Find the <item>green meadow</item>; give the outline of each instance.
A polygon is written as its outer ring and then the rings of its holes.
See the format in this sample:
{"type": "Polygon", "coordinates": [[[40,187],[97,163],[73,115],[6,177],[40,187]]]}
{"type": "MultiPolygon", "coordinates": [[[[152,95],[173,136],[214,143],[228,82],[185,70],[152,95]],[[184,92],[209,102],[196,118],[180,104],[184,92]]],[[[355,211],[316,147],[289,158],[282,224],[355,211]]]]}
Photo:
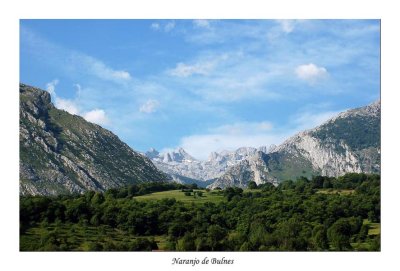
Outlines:
{"type": "Polygon", "coordinates": [[[197,204],[201,204],[207,202],[220,203],[218,202],[224,201],[223,195],[217,191],[210,191],[208,192],[204,190],[193,190],[193,192],[189,192],[191,195],[185,195],[185,193],[180,190],[173,190],[167,191],[157,192],[145,195],[135,197],[133,198],[139,201],[145,201],[158,200],[170,198],[173,198],[186,204],[196,203],[197,204]],[[202,191],[202,195],[200,197],[197,193],[202,191]]]}

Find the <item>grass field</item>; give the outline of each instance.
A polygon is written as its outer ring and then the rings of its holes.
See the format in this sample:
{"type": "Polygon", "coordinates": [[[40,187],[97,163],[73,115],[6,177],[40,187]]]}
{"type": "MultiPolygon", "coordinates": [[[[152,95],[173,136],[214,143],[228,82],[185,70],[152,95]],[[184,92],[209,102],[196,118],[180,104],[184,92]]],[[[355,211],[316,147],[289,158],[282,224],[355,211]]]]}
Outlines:
{"type": "MultiPolygon", "coordinates": [[[[369,230],[368,231],[368,236],[365,242],[351,243],[351,246],[356,250],[361,251],[365,251],[370,250],[371,248],[374,244],[374,238],[376,238],[381,232],[381,227],[380,223],[375,223],[371,222],[367,219],[364,219],[363,222],[364,225],[368,225],[369,230]]],[[[377,251],[378,249],[374,248],[376,249],[372,249],[373,250],[377,251]]]]}
{"type": "Polygon", "coordinates": [[[341,195],[350,195],[354,193],[356,191],[352,189],[333,189],[329,188],[331,189],[318,189],[317,193],[324,194],[335,194],[337,193],[341,195]]]}
{"type": "Polygon", "coordinates": [[[172,190],[170,191],[157,192],[141,196],[138,196],[134,198],[139,201],[154,200],[158,200],[166,198],[174,198],[178,201],[181,201],[188,204],[195,203],[201,204],[207,202],[219,203],[220,202],[224,200],[224,197],[216,192],[211,191],[209,192],[202,190],[193,190],[196,191],[200,191],[204,194],[200,197],[196,195],[195,197],[193,191],[190,196],[186,196],[185,193],[180,190],[172,190]]]}
{"type": "Polygon", "coordinates": [[[368,234],[369,236],[374,235],[379,235],[381,231],[381,224],[379,223],[374,223],[367,220],[369,219],[364,219],[363,224],[364,224],[368,225],[369,231],[368,229],[368,234]]]}

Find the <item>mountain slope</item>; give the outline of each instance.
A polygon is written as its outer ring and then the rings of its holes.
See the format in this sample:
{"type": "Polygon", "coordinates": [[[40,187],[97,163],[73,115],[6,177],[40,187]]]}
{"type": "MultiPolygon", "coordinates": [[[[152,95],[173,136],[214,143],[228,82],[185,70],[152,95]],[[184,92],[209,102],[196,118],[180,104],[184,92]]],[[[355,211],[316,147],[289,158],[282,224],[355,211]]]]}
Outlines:
{"type": "Polygon", "coordinates": [[[65,193],[81,193],[87,190],[103,191],[109,188],[122,186],[130,183],[165,180],[167,178],[165,174],[156,169],[150,160],[134,151],[111,132],[95,124],[88,122],[81,117],[56,109],[51,103],[49,93],[39,89],[22,84],[20,84],[20,194],[30,194],[53,195],[65,193]]]}
{"type": "Polygon", "coordinates": [[[380,100],[367,106],[347,111],[340,114],[314,129],[302,132],[290,138],[267,154],[262,156],[258,155],[247,159],[248,161],[239,164],[230,169],[209,187],[213,188],[217,187],[238,186],[245,187],[249,181],[256,181],[257,183],[282,181],[288,179],[295,179],[301,176],[310,177],[314,175],[339,176],[349,172],[380,173],[380,100]],[[259,166],[255,167],[255,160],[259,166]]]}

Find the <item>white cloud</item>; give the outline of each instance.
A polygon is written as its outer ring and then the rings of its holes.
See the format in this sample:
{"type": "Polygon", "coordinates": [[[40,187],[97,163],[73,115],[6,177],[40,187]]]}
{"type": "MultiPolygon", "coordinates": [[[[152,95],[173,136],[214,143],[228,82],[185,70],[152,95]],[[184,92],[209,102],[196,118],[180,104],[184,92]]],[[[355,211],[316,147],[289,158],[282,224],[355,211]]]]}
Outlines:
{"type": "Polygon", "coordinates": [[[286,20],[277,20],[281,27],[282,31],[284,31],[286,33],[290,33],[294,30],[295,26],[296,20],[290,20],[284,19],[286,20]]]}
{"type": "Polygon", "coordinates": [[[83,115],[82,115],[87,121],[95,123],[100,125],[104,125],[109,124],[109,120],[104,110],[100,109],[96,109],[83,113],[83,115]]]}
{"type": "Polygon", "coordinates": [[[100,109],[96,109],[88,111],[82,111],[79,107],[77,97],[79,97],[81,93],[82,89],[80,84],[73,84],[77,89],[77,94],[75,99],[66,99],[62,98],[57,95],[55,87],[59,81],[56,79],[46,84],[46,89],[51,95],[54,101],[53,101],[56,108],[67,111],[69,113],[75,115],[79,115],[83,117],[88,121],[99,124],[100,125],[104,125],[109,124],[109,120],[104,110],[100,109]]]}
{"type": "Polygon", "coordinates": [[[298,78],[302,80],[306,81],[312,84],[316,83],[319,80],[326,78],[328,74],[327,70],[323,67],[319,67],[312,63],[308,63],[310,64],[299,65],[301,66],[296,67],[295,72],[298,78]]]}
{"type": "Polygon", "coordinates": [[[90,56],[78,53],[73,53],[71,58],[75,64],[85,68],[86,71],[95,76],[101,79],[110,80],[119,83],[128,81],[132,79],[130,74],[126,71],[122,70],[115,70],[111,68],[106,65],[101,61],[90,56]]]}
{"type": "Polygon", "coordinates": [[[55,106],[59,109],[65,110],[66,111],[71,114],[78,115],[79,115],[79,110],[77,105],[75,101],[74,100],[59,98],[61,97],[57,97],[55,100],[55,106]]]}
{"type": "Polygon", "coordinates": [[[194,27],[195,26],[201,28],[210,28],[210,22],[209,20],[201,19],[195,19],[197,20],[193,20],[194,27]]]}
{"type": "Polygon", "coordinates": [[[168,22],[165,26],[164,29],[165,32],[169,32],[173,29],[174,29],[175,26],[175,22],[173,21],[168,22]]]}
{"type": "Polygon", "coordinates": [[[295,129],[299,131],[302,130],[311,129],[322,124],[331,118],[338,115],[341,111],[342,112],[346,110],[331,111],[317,112],[310,110],[312,111],[304,111],[300,113],[295,115],[291,117],[291,121],[297,128],[295,129]]]}
{"type": "Polygon", "coordinates": [[[232,151],[244,146],[248,147],[252,146],[253,147],[268,146],[272,144],[278,144],[282,142],[286,138],[278,134],[267,134],[269,133],[262,134],[260,133],[256,134],[252,134],[251,132],[248,134],[238,134],[240,135],[218,133],[214,134],[207,134],[195,135],[189,136],[182,138],[181,142],[180,147],[184,148],[188,153],[199,159],[205,160],[211,152],[216,151],[228,150],[232,151]]]}
{"type": "Polygon", "coordinates": [[[172,31],[175,27],[176,26],[175,21],[169,21],[169,22],[161,24],[157,22],[153,22],[150,26],[151,29],[155,31],[158,31],[163,30],[164,32],[168,32],[172,31]]]}
{"type": "Polygon", "coordinates": [[[212,62],[204,62],[200,63],[197,63],[193,65],[190,65],[182,63],[178,63],[176,67],[173,69],[168,71],[169,74],[173,76],[182,77],[188,77],[195,74],[204,75],[208,75],[209,73],[213,68],[215,64],[212,62]]]}
{"type": "Polygon", "coordinates": [[[46,89],[51,95],[51,96],[55,98],[56,97],[55,88],[59,81],[58,79],[54,79],[54,80],[46,84],[46,89]]]}
{"type": "Polygon", "coordinates": [[[151,27],[151,29],[155,30],[159,30],[160,28],[160,24],[158,23],[152,23],[150,27],[151,27]]]}
{"type": "Polygon", "coordinates": [[[261,122],[239,122],[231,124],[223,125],[210,130],[216,133],[221,133],[234,135],[235,134],[237,135],[242,134],[246,134],[250,131],[253,133],[264,132],[272,130],[273,126],[271,122],[265,121],[261,122]]]}
{"type": "Polygon", "coordinates": [[[279,145],[285,140],[299,132],[317,127],[345,110],[333,111],[325,111],[319,112],[314,110],[303,111],[290,117],[289,123],[279,129],[275,129],[270,121],[253,122],[241,122],[223,125],[210,129],[208,133],[191,135],[181,138],[179,146],[185,149],[190,154],[199,159],[206,160],[210,153],[214,151],[231,150],[235,150],[241,147],[253,147],[257,148],[261,146],[269,146],[272,144],[279,145]]]}
{"type": "Polygon", "coordinates": [[[159,102],[157,100],[149,99],[141,106],[139,110],[140,112],[149,114],[155,112],[157,109],[159,105],[159,102]]]}
{"type": "MultiPolygon", "coordinates": [[[[55,69],[62,69],[73,77],[74,74],[91,75],[103,80],[108,80],[120,83],[124,83],[132,78],[128,71],[114,69],[100,60],[93,57],[73,50],[67,49],[52,43],[42,38],[26,28],[21,28],[21,38],[25,40],[20,42],[27,42],[29,45],[33,55],[36,55],[41,58],[45,53],[46,59],[55,69]]],[[[58,83],[53,82],[54,86],[58,83]]],[[[52,84],[50,84],[50,91],[52,84]]]]}
{"type": "Polygon", "coordinates": [[[59,97],[56,92],[56,86],[59,82],[59,79],[55,79],[50,82],[46,84],[46,89],[50,94],[52,98],[52,100],[56,108],[64,110],[71,114],[77,115],[79,112],[78,106],[77,106],[75,101],[70,99],[64,99],[59,97]]]}
{"type": "Polygon", "coordinates": [[[234,102],[242,100],[251,99],[276,100],[281,99],[282,94],[267,85],[273,77],[276,72],[267,72],[255,69],[249,70],[233,70],[229,68],[224,72],[218,72],[216,71],[210,79],[200,83],[198,87],[193,91],[198,95],[210,101],[227,102],[234,102]]]}
{"type": "Polygon", "coordinates": [[[240,100],[252,99],[275,100],[281,98],[282,92],[272,86],[280,77],[285,81],[287,73],[292,71],[293,65],[273,64],[267,62],[262,58],[253,56],[245,53],[242,49],[231,51],[218,54],[206,53],[185,63],[178,63],[175,68],[165,71],[168,75],[177,77],[176,81],[193,93],[207,101],[230,102],[234,102],[240,100]]]}
{"type": "Polygon", "coordinates": [[[79,97],[81,95],[82,89],[81,85],[79,84],[74,84],[74,85],[77,89],[77,97],[79,97]]]}
{"type": "Polygon", "coordinates": [[[287,134],[279,133],[273,129],[273,124],[265,120],[260,122],[240,122],[223,125],[210,129],[208,133],[186,136],[181,139],[179,147],[181,147],[196,158],[205,160],[211,152],[215,151],[230,150],[235,150],[243,146],[252,147],[268,146],[272,144],[279,144],[286,138],[287,134]]]}

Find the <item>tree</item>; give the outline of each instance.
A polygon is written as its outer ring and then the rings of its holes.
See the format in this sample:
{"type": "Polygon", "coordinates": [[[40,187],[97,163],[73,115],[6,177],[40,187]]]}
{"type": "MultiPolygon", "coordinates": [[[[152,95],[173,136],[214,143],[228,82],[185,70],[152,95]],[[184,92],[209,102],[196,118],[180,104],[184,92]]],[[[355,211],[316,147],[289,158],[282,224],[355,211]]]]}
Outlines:
{"type": "Polygon", "coordinates": [[[251,181],[248,183],[248,189],[257,189],[258,187],[256,183],[257,182],[251,181]]]}
{"type": "Polygon", "coordinates": [[[225,229],[218,225],[210,225],[207,232],[208,239],[208,243],[210,244],[212,251],[218,249],[218,246],[221,240],[226,236],[226,232],[225,229]]]}
{"type": "Polygon", "coordinates": [[[302,233],[303,228],[305,228],[305,223],[297,218],[293,217],[285,221],[282,221],[277,224],[277,228],[274,234],[279,243],[279,247],[281,250],[290,251],[300,250],[304,251],[307,250],[307,243],[302,233]]]}
{"type": "Polygon", "coordinates": [[[351,226],[348,220],[343,218],[339,218],[328,230],[328,238],[334,249],[339,251],[346,250],[350,248],[351,248],[350,242],[351,232],[351,226]]]}
{"type": "Polygon", "coordinates": [[[312,243],[313,249],[318,250],[327,250],[329,247],[328,243],[327,234],[325,227],[323,225],[319,224],[314,227],[312,233],[312,237],[311,241],[312,243]]]}
{"type": "Polygon", "coordinates": [[[179,239],[176,245],[176,250],[179,251],[195,251],[196,249],[196,248],[193,235],[189,233],[186,233],[183,237],[179,239]]]}
{"type": "Polygon", "coordinates": [[[96,192],[92,198],[91,199],[91,203],[94,205],[98,205],[102,204],[105,200],[104,195],[102,193],[96,192]]]}
{"type": "Polygon", "coordinates": [[[326,178],[323,183],[323,188],[327,189],[328,188],[332,188],[332,184],[330,180],[327,178],[326,178]]]}
{"type": "Polygon", "coordinates": [[[207,241],[207,238],[203,236],[198,236],[195,241],[195,250],[198,251],[209,251],[211,249],[207,241]]]}
{"type": "Polygon", "coordinates": [[[375,236],[371,244],[370,250],[371,249],[373,251],[380,251],[380,234],[376,236],[375,236]]]}
{"type": "Polygon", "coordinates": [[[252,250],[259,250],[259,248],[264,242],[264,238],[267,234],[267,231],[265,230],[265,226],[263,225],[261,221],[255,221],[251,223],[248,237],[249,245],[251,246],[252,250]]]}
{"type": "Polygon", "coordinates": [[[313,176],[312,179],[312,187],[315,188],[322,188],[323,186],[324,181],[324,177],[320,176],[313,176]]]}
{"type": "Polygon", "coordinates": [[[358,235],[358,240],[362,242],[364,242],[368,235],[369,228],[367,224],[363,224],[358,235]]]}

